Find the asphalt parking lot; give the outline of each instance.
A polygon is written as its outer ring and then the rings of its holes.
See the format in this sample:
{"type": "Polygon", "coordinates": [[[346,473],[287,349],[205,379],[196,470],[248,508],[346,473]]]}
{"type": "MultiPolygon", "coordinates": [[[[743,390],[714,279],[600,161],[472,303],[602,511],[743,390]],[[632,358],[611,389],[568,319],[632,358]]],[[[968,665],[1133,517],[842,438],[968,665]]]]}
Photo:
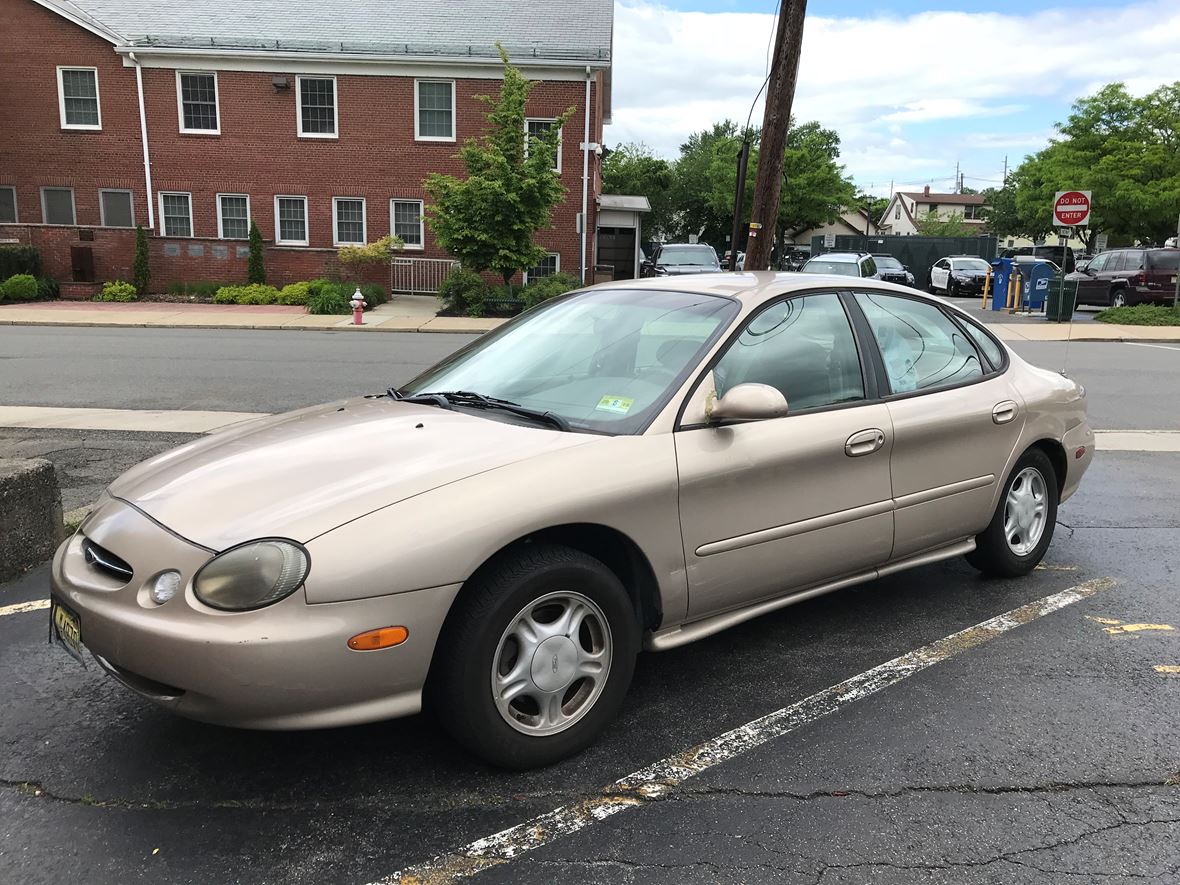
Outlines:
{"type": "MultiPolygon", "coordinates": [[[[1180,882],[1180,600],[1177,595],[1180,457],[1177,453],[1101,452],[1077,495],[1064,505],[1044,568],[1016,581],[983,581],[962,561],[947,562],[799,604],[685,648],[641,657],[625,712],[598,746],[553,768],[519,775],[490,769],[465,756],[427,716],[349,729],[285,734],[236,731],[174,719],[46,644],[45,568],[0,587],[0,882],[346,882],[441,881],[472,872],[486,882],[787,882],[791,883],[1180,882]],[[959,632],[1048,598],[1069,603],[1032,619],[1015,614],[965,635],[959,632]],[[657,790],[623,790],[617,780],[642,771],[658,773],[657,790]],[[777,731],[732,731],[780,710],[777,731]],[[888,663],[921,648],[921,667],[888,663]]],[[[1113,400],[1098,388],[1091,409],[1143,429],[1176,417],[1169,409],[1113,400]]],[[[172,437],[84,436],[132,459],[176,442],[172,437]]],[[[1085,358],[1143,378],[1147,350],[1124,346],[1085,358]]],[[[98,459],[81,479],[98,486],[117,461],[98,459]]],[[[0,433],[0,447],[33,446],[34,434],[0,433]]],[[[41,436],[45,454],[72,447],[67,437],[41,436]]]]}

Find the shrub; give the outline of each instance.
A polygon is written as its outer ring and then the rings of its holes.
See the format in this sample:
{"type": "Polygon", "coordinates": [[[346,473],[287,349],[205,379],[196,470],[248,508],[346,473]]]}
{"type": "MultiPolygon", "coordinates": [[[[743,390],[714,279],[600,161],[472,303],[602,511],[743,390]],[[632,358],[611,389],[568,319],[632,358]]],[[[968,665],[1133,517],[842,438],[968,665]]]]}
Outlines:
{"type": "Polygon", "coordinates": [[[370,309],[388,302],[390,299],[384,287],[379,284],[373,283],[367,283],[360,286],[362,294],[370,309]]]}
{"type": "Polygon", "coordinates": [[[37,279],[38,298],[43,299],[57,299],[59,296],[59,287],[57,282],[49,278],[43,277],[37,279]]]}
{"type": "Polygon", "coordinates": [[[1117,324],[1148,326],[1180,326],[1180,308],[1174,309],[1170,303],[1165,305],[1161,304],[1144,304],[1106,309],[1094,315],[1095,321],[1117,324]]]}
{"type": "Polygon", "coordinates": [[[198,281],[173,282],[168,288],[169,293],[174,295],[199,297],[208,299],[213,297],[219,289],[229,284],[213,281],[198,281]]]}
{"type": "Polygon", "coordinates": [[[577,278],[565,273],[557,273],[529,283],[523,290],[522,297],[526,309],[549,299],[566,293],[580,287],[581,283],[577,278]]]}
{"type": "Polygon", "coordinates": [[[485,301],[489,294],[489,286],[478,273],[457,266],[444,280],[437,294],[445,311],[458,313],[465,312],[475,316],[483,315],[485,301]],[[479,313],[472,313],[473,309],[479,313]]]}
{"type": "Polygon", "coordinates": [[[214,294],[213,303],[224,304],[255,305],[274,304],[278,302],[279,292],[274,287],[263,284],[250,284],[243,286],[239,285],[222,287],[214,294]]]}
{"type": "Polygon", "coordinates": [[[30,301],[36,299],[38,292],[37,278],[30,274],[16,274],[7,278],[0,286],[0,301],[30,301]]]}
{"type": "Polygon", "coordinates": [[[261,234],[256,224],[252,219],[249,234],[249,251],[247,277],[250,284],[265,284],[266,276],[263,255],[263,243],[261,234]]]}
{"type": "Polygon", "coordinates": [[[388,235],[372,243],[364,245],[346,245],[339,248],[337,253],[339,261],[346,265],[360,265],[387,264],[391,259],[393,253],[402,249],[404,245],[401,239],[395,236],[388,235]]]}
{"type": "Polygon", "coordinates": [[[282,305],[304,306],[307,302],[310,291],[311,283],[307,282],[297,282],[285,286],[278,292],[278,303],[282,305]]]}
{"type": "Polygon", "coordinates": [[[134,284],[123,281],[109,281],[104,284],[100,293],[93,298],[97,301],[112,302],[128,302],[136,300],[137,293],[134,284]]]}
{"type": "Polygon", "coordinates": [[[0,281],[6,280],[15,275],[29,274],[35,277],[41,275],[41,262],[38,250],[34,246],[16,244],[0,246],[0,281]]]}
{"type": "Polygon", "coordinates": [[[142,297],[146,297],[149,293],[149,286],[151,276],[147,238],[143,227],[139,225],[136,232],[135,250],[132,273],[132,284],[137,294],[142,297]]]}
{"type": "Polygon", "coordinates": [[[311,283],[307,304],[308,313],[324,315],[335,314],[347,314],[351,312],[350,300],[353,289],[343,284],[336,284],[322,279],[311,283]]]}

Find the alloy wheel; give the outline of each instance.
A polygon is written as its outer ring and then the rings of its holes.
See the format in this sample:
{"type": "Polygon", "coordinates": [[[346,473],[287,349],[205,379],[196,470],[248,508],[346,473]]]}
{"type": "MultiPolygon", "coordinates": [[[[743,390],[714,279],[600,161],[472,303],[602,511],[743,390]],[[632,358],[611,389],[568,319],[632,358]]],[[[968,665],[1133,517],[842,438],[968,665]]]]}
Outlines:
{"type": "Polygon", "coordinates": [[[1004,536],[1012,552],[1018,556],[1026,556],[1038,545],[1044,533],[1047,513],[1047,489],[1044,477],[1035,467],[1027,467],[1013,479],[1006,498],[1004,516],[1004,536]]]}
{"type": "Polygon", "coordinates": [[[1111,303],[1112,307],[1124,307],[1126,303],[1125,295],[1121,289],[1112,295],[1111,303]]]}
{"type": "Polygon", "coordinates": [[[601,694],[609,677],[613,644],[608,620],[599,605],[583,594],[571,591],[556,591],[532,601],[513,617],[501,637],[492,660],[491,689],[496,708],[507,723],[518,731],[531,736],[552,735],[570,728],[591,710],[601,694]]]}

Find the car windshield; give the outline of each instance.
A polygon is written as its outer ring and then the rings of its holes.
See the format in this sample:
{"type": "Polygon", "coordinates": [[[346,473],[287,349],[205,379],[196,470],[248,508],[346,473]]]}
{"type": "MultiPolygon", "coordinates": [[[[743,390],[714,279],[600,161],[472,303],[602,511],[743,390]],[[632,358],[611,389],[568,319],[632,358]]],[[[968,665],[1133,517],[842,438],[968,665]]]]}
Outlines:
{"type": "MultiPolygon", "coordinates": [[[[399,389],[400,397],[464,390],[562,417],[571,429],[616,434],[640,433],[696,364],[704,348],[727,326],[739,309],[736,302],[719,296],[650,289],[607,289],[577,294],[541,305],[463,349],[399,389]]],[[[501,417],[502,412],[480,411],[489,417],[501,417]]]]}
{"type": "Polygon", "coordinates": [[[891,256],[874,256],[875,261],[879,269],[896,270],[904,269],[899,260],[891,256]]]}
{"type": "Polygon", "coordinates": [[[1147,267],[1151,269],[1162,270],[1176,270],[1180,269],[1180,250],[1167,250],[1169,251],[1147,252],[1147,267]]]}
{"type": "Polygon", "coordinates": [[[807,273],[859,276],[857,263],[850,261],[838,261],[819,259],[812,259],[805,264],[802,270],[807,273]]]}
{"type": "Polygon", "coordinates": [[[986,273],[990,266],[988,262],[982,259],[976,258],[952,259],[952,268],[955,270],[970,271],[986,273]]]}
{"type": "Polygon", "coordinates": [[[660,252],[657,260],[659,264],[671,266],[703,266],[712,267],[717,266],[718,262],[715,254],[709,246],[685,246],[683,247],[666,247],[660,252]]]}

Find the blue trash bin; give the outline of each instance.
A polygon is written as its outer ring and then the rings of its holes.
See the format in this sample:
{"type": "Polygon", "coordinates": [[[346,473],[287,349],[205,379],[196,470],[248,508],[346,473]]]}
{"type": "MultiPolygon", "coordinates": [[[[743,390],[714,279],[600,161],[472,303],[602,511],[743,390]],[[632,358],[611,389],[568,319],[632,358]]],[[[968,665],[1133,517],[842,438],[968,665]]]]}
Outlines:
{"type": "Polygon", "coordinates": [[[1015,261],[1011,258],[999,258],[991,261],[993,271],[991,283],[991,309],[995,311],[1004,310],[1007,306],[1008,288],[1015,261]]]}
{"type": "Polygon", "coordinates": [[[1038,312],[1044,310],[1051,283],[1058,275],[1058,269],[1055,264],[1050,261],[1042,259],[1037,259],[1033,261],[1019,261],[1019,268],[1022,275],[1021,294],[1019,308],[1038,312]]]}

